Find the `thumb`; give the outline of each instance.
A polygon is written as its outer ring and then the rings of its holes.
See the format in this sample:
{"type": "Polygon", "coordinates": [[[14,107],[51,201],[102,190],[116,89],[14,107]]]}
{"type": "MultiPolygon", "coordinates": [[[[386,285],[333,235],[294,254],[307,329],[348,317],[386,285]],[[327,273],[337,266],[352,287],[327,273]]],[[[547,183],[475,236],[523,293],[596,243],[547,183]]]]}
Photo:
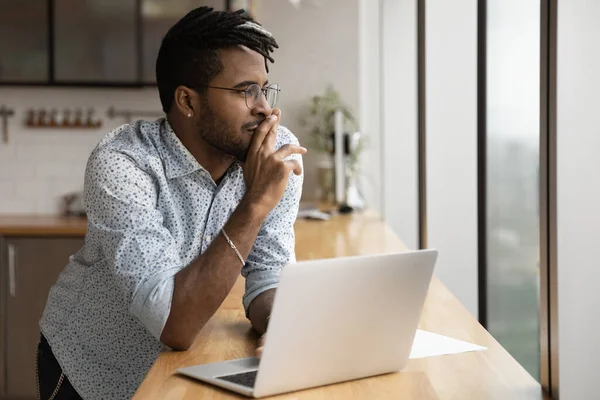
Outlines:
{"type": "Polygon", "coordinates": [[[299,161],[294,159],[290,159],[285,161],[291,169],[295,175],[299,176],[300,175],[301,175],[303,170],[301,165],[299,161]]]}

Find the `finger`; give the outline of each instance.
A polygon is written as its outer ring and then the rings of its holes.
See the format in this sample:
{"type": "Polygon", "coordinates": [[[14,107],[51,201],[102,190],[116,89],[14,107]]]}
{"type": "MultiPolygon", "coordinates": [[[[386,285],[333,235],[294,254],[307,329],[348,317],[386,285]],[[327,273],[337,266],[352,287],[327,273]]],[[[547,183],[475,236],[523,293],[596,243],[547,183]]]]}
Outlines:
{"type": "Polygon", "coordinates": [[[263,347],[258,347],[256,350],[256,356],[257,358],[261,358],[263,351],[263,347]]]}
{"type": "Polygon", "coordinates": [[[298,176],[302,174],[302,167],[299,161],[294,159],[290,159],[292,160],[286,160],[285,162],[288,167],[294,174],[298,176]]]}
{"type": "Polygon", "coordinates": [[[259,126],[256,130],[254,134],[249,148],[248,153],[256,153],[261,147],[266,136],[271,129],[273,125],[278,119],[277,115],[273,114],[266,118],[259,126]]]}
{"type": "Polygon", "coordinates": [[[277,119],[277,115],[272,114],[268,117],[259,125],[254,134],[249,148],[249,152],[258,152],[263,143],[265,138],[271,129],[273,125],[277,119]]]}
{"type": "Polygon", "coordinates": [[[307,150],[307,149],[303,147],[298,145],[286,144],[279,148],[275,153],[275,155],[281,159],[284,159],[289,156],[293,154],[306,154],[307,150]]]}
{"type": "Polygon", "coordinates": [[[277,119],[267,134],[264,140],[263,145],[269,152],[273,151],[276,141],[277,137],[278,129],[281,119],[281,111],[278,109],[274,109],[271,115],[276,115],[277,119]]]}
{"type": "Polygon", "coordinates": [[[272,114],[274,114],[278,116],[279,120],[281,120],[281,110],[278,108],[276,108],[272,110],[272,114]]]}

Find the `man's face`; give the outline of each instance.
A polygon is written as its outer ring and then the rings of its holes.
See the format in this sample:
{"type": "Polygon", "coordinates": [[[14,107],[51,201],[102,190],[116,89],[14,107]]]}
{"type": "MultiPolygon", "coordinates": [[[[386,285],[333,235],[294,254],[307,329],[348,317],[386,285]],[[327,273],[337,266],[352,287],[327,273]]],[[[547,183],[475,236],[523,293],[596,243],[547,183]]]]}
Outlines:
{"type": "MultiPolygon", "coordinates": [[[[256,128],[272,111],[262,94],[252,109],[247,106],[244,92],[206,88],[206,94],[202,101],[201,112],[198,119],[198,132],[207,142],[217,149],[236,158],[244,163],[251,140],[256,128]]],[[[262,87],[268,83],[264,57],[258,53],[242,46],[221,50],[220,54],[224,70],[207,85],[244,90],[255,83],[262,87]]],[[[250,97],[247,104],[252,105],[250,97]]]]}

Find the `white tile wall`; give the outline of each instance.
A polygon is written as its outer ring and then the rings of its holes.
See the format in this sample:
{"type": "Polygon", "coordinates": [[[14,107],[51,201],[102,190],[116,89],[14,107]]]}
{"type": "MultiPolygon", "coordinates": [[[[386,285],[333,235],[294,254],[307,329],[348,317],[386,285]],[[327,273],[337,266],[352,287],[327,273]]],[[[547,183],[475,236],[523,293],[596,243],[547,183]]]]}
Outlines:
{"type": "Polygon", "coordinates": [[[0,88],[0,105],[4,104],[15,110],[15,114],[9,121],[9,143],[0,142],[0,214],[54,214],[60,211],[60,197],[67,193],[82,190],[85,167],[89,155],[101,138],[112,129],[124,123],[123,118],[107,119],[106,112],[109,107],[158,112],[161,110],[156,88],[135,89],[37,88],[0,88]],[[40,109],[48,109],[55,108],[61,112],[64,108],[74,109],[79,107],[85,110],[91,107],[95,110],[94,118],[102,118],[103,126],[97,129],[66,129],[58,128],[46,129],[40,128],[32,129],[25,126],[26,113],[29,108],[40,109]]]}

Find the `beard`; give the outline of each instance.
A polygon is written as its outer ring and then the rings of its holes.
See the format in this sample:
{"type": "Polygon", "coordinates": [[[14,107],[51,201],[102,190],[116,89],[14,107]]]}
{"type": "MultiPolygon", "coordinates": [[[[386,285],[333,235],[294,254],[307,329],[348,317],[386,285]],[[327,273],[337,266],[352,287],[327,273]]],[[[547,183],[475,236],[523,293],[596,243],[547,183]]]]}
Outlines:
{"type": "Polygon", "coordinates": [[[198,119],[197,129],[200,136],[213,147],[223,153],[228,154],[243,163],[245,163],[250,143],[251,136],[247,129],[258,124],[255,122],[244,124],[241,128],[237,128],[229,122],[218,117],[207,104],[203,104],[202,113],[198,119]]]}

